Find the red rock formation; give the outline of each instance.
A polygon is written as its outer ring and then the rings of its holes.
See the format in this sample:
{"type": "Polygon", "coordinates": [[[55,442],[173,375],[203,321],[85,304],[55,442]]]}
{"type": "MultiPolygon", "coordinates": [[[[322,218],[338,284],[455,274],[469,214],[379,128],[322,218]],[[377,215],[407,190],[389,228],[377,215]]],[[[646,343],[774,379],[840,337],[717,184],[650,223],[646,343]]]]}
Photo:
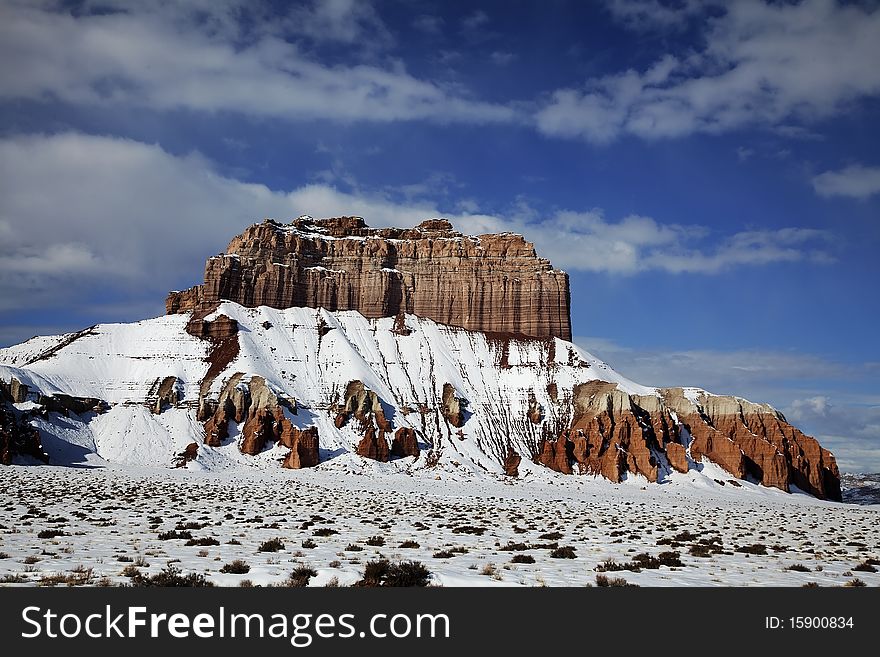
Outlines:
{"type": "Polygon", "coordinates": [[[256,455],[272,442],[278,442],[292,450],[284,462],[285,467],[294,468],[316,466],[319,460],[317,428],[311,427],[301,430],[294,426],[285,414],[286,410],[296,415],[296,405],[294,401],[280,397],[270,389],[262,377],[254,376],[245,384],[241,373],[237,373],[227,381],[216,402],[205,401],[201,409],[211,414],[201,418],[204,422],[204,443],[209,446],[220,446],[229,436],[228,422],[235,421],[241,428],[241,441],[239,447],[242,453],[256,455]]]}
{"type": "Polygon", "coordinates": [[[391,455],[398,457],[402,457],[413,456],[418,457],[420,453],[416,433],[414,429],[407,427],[401,427],[396,431],[391,448],[391,455]]]}
{"type": "Polygon", "coordinates": [[[360,217],[345,217],[322,220],[303,218],[285,225],[270,221],[253,225],[229,243],[227,253],[207,260],[204,284],[182,292],[172,292],[165,301],[168,314],[200,310],[225,299],[247,306],[296,307],[322,307],[332,310],[356,310],[371,318],[396,316],[406,312],[447,324],[482,331],[519,334],[541,338],[571,339],[568,276],[537,256],[533,246],[521,236],[508,233],[472,237],[456,232],[446,220],[429,220],[414,229],[369,229],[360,217]]]}
{"type": "Polygon", "coordinates": [[[375,428],[370,425],[366,430],[364,437],[358,444],[357,449],[357,454],[363,457],[383,462],[389,461],[389,450],[387,441],[385,436],[385,432],[380,430],[377,435],[375,428]]]}
{"type": "Polygon", "coordinates": [[[317,427],[312,426],[302,430],[292,427],[292,431],[282,437],[282,442],[292,449],[283,463],[284,468],[297,469],[316,466],[319,462],[319,444],[317,427]]]}
{"type": "Polygon", "coordinates": [[[521,456],[509,448],[503,463],[504,475],[515,478],[519,476],[518,468],[521,462],[521,456]]]}
{"type": "Polygon", "coordinates": [[[180,468],[187,466],[185,465],[195,459],[198,453],[198,444],[194,442],[188,444],[180,453],[176,454],[172,462],[173,467],[180,468]]]}
{"type": "Polygon", "coordinates": [[[445,383],[443,387],[442,400],[442,412],[443,416],[452,427],[459,428],[463,427],[465,420],[465,409],[468,402],[464,399],[457,396],[455,388],[450,383],[445,383]]]}
{"type": "Polygon", "coordinates": [[[815,441],[787,423],[782,415],[767,405],[754,404],[741,399],[700,393],[696,399],[691,399],[679,388],[662,390],[660,395],[628,395],[611,382],[592,381],[576,386],[572,392],[573,414],[571,428],[554,440],[544,440],[539,443],[535,461],[559,472],[570,473],[575,463],[580,473],[599,474],[618,483],[627,472],[643,475],[650,481],[658,480],[659,455],[664,455],[673,469],[688,472],[688,455],[695,461],[708,458],[738,478],[753,477],[764,485],[788,491],[791,483],[816,497],[840,500],[839,475],[833,456],[815,441]],[[687,447],[679,442],[683,437],[688,443],[687,447]]]}
{"type": "Polygon", "coordinates": [[[168,407],[176,406],[181,400],[180,390],[177,377],[173,376],[168,376],[161,380],[161,382],[157,379],[152,388],[148,397],[148,405],[152,413],[159,414],[168,407]]]}
{"type": "Polygon", "coordinates": [[[672,467],[679,472],[685,473],[689,471],[689,466],[687,458],[686,448],[682,445],[675,442],[668,442],[665,447],[667,459],[672,467]]]}

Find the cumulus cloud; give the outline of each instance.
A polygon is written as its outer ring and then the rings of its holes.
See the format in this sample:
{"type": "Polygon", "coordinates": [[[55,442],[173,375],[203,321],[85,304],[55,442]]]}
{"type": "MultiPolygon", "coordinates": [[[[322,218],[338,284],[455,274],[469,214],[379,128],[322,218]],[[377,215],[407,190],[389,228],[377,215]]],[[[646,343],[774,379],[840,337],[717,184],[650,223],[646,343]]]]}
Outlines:
{"type": "Polygon", "coordinates": [[[860,165],[852,165],[838,171],[827,171],[812,177],[812,184],[817,194],[823,197],[844,197],[860,199],[866,199],[880,192],[880,167],[867,167],[860,165]]]}
{"type": "Polygon", "coordinates": [[[200,280],[204,257],[224,250],[227,240],[249,223],[267,216],[285,220],[306,213],[315,216],[363,215],[373,226],[410,226],[428,217],[446,216],[464,233],[511,231],[523,233],[558,267],[625,275],[646,271],[715,273],[734,266],[816,259],[827,237],[821,232],[794,228],[770,231],[746,231],[716,238],[704,227],[662,223],[650,217],[633,215],[609,221],[599,209],[586,212],[560,211],[545,216],[519,200],[503,215],[482,212],[478,200],[454,197],[455,182],[440,173],[421,183],[395,188],[364,190],[351,183],[345,189],[324,182],[279,191],[223,175],[197,153],[176,157],[156,145],[119,138],[70,133],[10,137],[0,140],[0,288],[0,310],[82,304],[82,291],[124,289],[129,301],[160,300],[169,288],[187,286],[200,280]]]}
{"type": "Polygon", "coordinates": [[[880,472],[880,404],[847,404],[835,403],[829,396],[815,396],[807,398],[793,400],[783,411],[788,419],[814,434],[828,448],[834,452],[841,470],[852,472],[880,472]]]}
{"type": "Polygon", "coordinates": [[[606,219],[601,209],[587,212],[560,211],[548,217],[519,216],[515,213],[501,221],[487,223],[486,229],[513,229],[529,235],[541,252],[562,268],[627,275],[648,271],[660,271],[677,274],[715,274],[740,266],[758,266],[776,263],[810,262],[820,264],[834,262],[830,234],[822,230],[794,228],[740,231],[731,235],[716,235],[706,227],[699,225],[663,224],[648,216],[630,215],[616,221],[606,219]]]}
{"type": "Polygon", "coordinates": [[[72,13],[29,3],[11,2],[0,7],[0,99],[54,99],[70,103],[145,107],[156,110],[230,111],[261,117],[355,121],[421,120],[480,123],[517,120],[516,112],[504,106],[473,100],[452,89],[409,75],[399,63],[386,66],[365,64],[327,65],[304,52],[296,37],[306,31],[310,39],[362,42],[371,34],[370,44],[383,39],[378,18],[368,4],[341,0],[290,9],[291,13],[280,17],[272,15],[267,5],[230,1],[217,3],[100,3],[101,11],[72,13]]]}
{"type": "MultiPolygon", "coordinates": [[[[680,58],[667,55],[644,71],[631,70],[590,80],[583,86],[557,90],[535,116],[538,129],[546,135],[581,138],[594,143],[606,143],[623,135],[651,138],[677,137],[697,133],[718,133],[749,125],[780,127],[827,117],[855,100],[880,94],[880,69],[874,65],[880,55],[880,11],[876,7],[838,4],[832,0],[807,0],[798,4],[767,4],[758,0],[746,0],[734,3],[715,3],[718,16],[706,18],[705,46],[680,58]]],[[[611,11],[630,23],[660,25],[674,23],[678,14],[654,2],[612,2],[611,11]]]]}

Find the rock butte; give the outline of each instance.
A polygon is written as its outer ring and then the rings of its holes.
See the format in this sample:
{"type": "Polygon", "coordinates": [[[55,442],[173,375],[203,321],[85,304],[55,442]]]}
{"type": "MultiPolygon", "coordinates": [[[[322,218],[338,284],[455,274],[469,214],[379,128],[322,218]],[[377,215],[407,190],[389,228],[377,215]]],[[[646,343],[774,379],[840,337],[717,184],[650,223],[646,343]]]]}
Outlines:
{"type": "MultiPolygon", "coordinates": [[[[717,484],[735,486],[746,479],[789,492],[794,487],[821,498],[841,500],[840,477],[833,455],[767,405],[693,389],[644,387],[629,381],[570,343],[568,277],[535,254],[534,247],[517,234],[462,236],[444,220],[429,220],[412,229],[371,229],[357,216],[320,220],[303,217],[287,225],[269,221],[251,226],[231,242],[226,254],[208,259],[204,284],[167,296],[167,314],[189,314],[182,326],[206,352],[200,375],[186,382],[173,375],[156,375],[142,399],[130,400],[157,416],[172,408],[190,408],[203,430],[201,439],[168,456],[177,468],[199,458],[199,446],[221,447],[235,428],[240,452],[255,456],[274,443],[290,450],[281,461],[285,468],[317,466],[321,458],[317,423],[339,444],[344,432],[356,438],[347,449],[369,459],[411,458],[423,468],[463,458],[459,443],[472,445],[475,466],[518,478],[528,460],[564,474],[597,474],[617,483],[634,473],[656,483],[672,472],[698,471],[707,459],[731,475],[717,484]],[[353,375],[320,370],[322,340],[356,350],[351,340],[362,343],[371,360],[367,377],[379,386],[375,391],[353,375]],[[283,377],[271,380],[247,368],[274,361],[278,338],[298,345],[294,378],[316,381],[316,387],[292,394],[283,377]],[[396,318],[360,327],[356,337],[348,336],[339,317],[329,317],[325,311],[354,310],[369,318],[396,318]],[[267,313],[258,306],[291,310],[299,318],[293,323],[276,313],[284,328],[252,317],[267,313]],[[388,377],[389,362],[406,371],[404,387],[396,387],[388,377]],[[412,314],[453,327],[437,332],[412,314]],[[219,312],[222,300],[240,304],[219,312]],[[434,368],[437,357],[454,369],[434,368]]],[[[110,406],[102,399],[30,390],[14,377],[0,384],[0,462],[8,463],[16,453],[46,459],[38,434],[26,422],[27,413],[104,413],[110,406]],[[11,404],[36,401],[40,409],[19,413],[11,404]]],[[[22,361],[41,370],[71,349],[85,368],[95,359],[76,345],[102,338],[101,326],[65,336],[22,361]]]]}
{"type": "Polygon", "coordinates": [[[321,307],[331,310],[356,310],[368,318],[391,317],[405,312],[469,330],[571,340],[568,274],[553,268],[548,260],[538,257],[532,244],[516,233],[465,236],[454,230],[448,220],[430,219],[411,229],[390,228],[370,229],[360,217],[343,217],[320,220],[301,218],[287,225],[268,220],[251,226],[230,242],[225,254],[207,259],[204,283],[184,291],[170,293],[165,303],[168,314],[211,308],[223,298],[250,307],[321,307]]]}

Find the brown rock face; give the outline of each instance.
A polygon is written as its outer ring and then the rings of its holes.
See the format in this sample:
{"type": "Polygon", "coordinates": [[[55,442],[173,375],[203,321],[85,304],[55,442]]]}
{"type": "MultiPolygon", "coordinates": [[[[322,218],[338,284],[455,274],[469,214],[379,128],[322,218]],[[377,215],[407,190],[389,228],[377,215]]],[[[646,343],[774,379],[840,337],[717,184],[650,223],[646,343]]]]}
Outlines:
{"type": "Polygon", "coordinates": [[[519,476],[519,471],[518,469],[521,462],[521,456],[511,449],[509,449],[507,454],[503,463],[504,474],[514,478],[519,476]]]}
{"type": "Polygon", "coordinates": [[[207,260],[204,284],[182,292],[170,292],[165,304],[168,314],[198,310],[226,299],[246,306],[297,307],[323,307],[329,310],[357,310],[368,318],[389,317],[410,313],[450,325],[487,332],[511,333],[540,338],[571,338],[568,276],[537,255],[533,245],[518,235],[507,233],[474,237],[455,232],[446,220],[429,220],[413,229],[370,229],[360,217],[345,217],[321,220],[302,218],[284,226],[272,221],[255,224],[230,242],[226,253],[207,260]]]}
{"type": "Polygon", "coordinates": [[[649,481],[657,481],[661,456],[678,472],[688,472],[688,456],[697,463],[705,456],[738,478],[752,477],[764,485],[789,491],[791,484],[817,497],[840,501],[839,473],[833,456],[815,441],[787,423],[782,415],[768,406],[755,404],[737,398],[702,394],[692,402],[680,388],[662,390],[660,395],[631,395],[619,390],[614,383],[591,381],[575,387],[572,393],[573,413],[571,427],[554,440],[541,440],[534,461],[568,475],[576,465],[579,473],[599,474],[618,483],[627,472],[644,475],[649,481]]]}
{"type": "Polygon", "coordinates": [[[465,409],[467,405],[467,400],[457,397],[455,389],[451,384],[445,383],[443,387],[442,402],[442,413],[444,417],[450,425],[456,428],[460,428],[464,425],[465,419],[465,409]]]}
{"type": "Polygon", "coordinates": [[[666,446],[666,455],[669,462],[672,467],[679,472],[686,473],[689,469],[689,465],[687,459],[686,448],[681,444],[674,442],[669,442],[666,446]]]}
{"type": "Polygon", "coordinates": [[[283,467],[291,469],[297,469],[316,466],[319,462],[319,447],[317,427],[312,426],[302,430],[292,427],[288,437],[282,436],[282,443],[292,448],[290,452],[283,463],[283,467]]]}
{"type": "Polygon", "coordinates": [[[357,454],[363,457],[383,462],[389,461],[389,450],[384,431],[380,430],[377,435],[376,430],[370,425],[366,430],[364,437],[358,444],[357,449],[357,454]]]}
{"type": "Polygon", "coordinates": [[[239,447],[242,453],[256,455],[272,442],[278,442],[292,450],[286,458],[283,465],[288,468],[309,467],[317,464],[319,460],[317,427],[300,430],[286,418],[285,409],[296,415],[296,405],[294,401],[280,397],[271,390],[262,377],[254,376],[245,384],[241,373],[237,373],[228,380],[216,401],[202,400],[199,419],[204,422],[204,441],[207,446],[218,447],[229,437],[229,421],[235,421],[241,428],[241,441],[239,447]]]}
{"type": "Polygon", "coordinates": [[[406,427],[401,427],[396,431],[391,448],[391,454],[396,457],[419,456],[420,452],[418,445],[417,437],[414,429],[406,427]]]}
{"type": "Polygon", "coordinates": [[[176,405],[181,401],[181,397],[177,377],[173,376],[169,376],[155,382],[148,398],[148,404],[152,413],[159,414],[165,409],[176,405]]]}

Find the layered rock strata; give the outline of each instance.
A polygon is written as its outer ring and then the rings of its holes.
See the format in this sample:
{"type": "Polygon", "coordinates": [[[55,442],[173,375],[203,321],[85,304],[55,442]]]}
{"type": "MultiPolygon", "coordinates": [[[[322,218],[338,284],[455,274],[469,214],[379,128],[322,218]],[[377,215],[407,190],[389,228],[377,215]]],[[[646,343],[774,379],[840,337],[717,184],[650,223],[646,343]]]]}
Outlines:
{"type": "Polygon", "coordinates": [[[197,311],[227,299],[246,306],[295,307],[321,307],[331,310],[356,310],[369,318],[396,316],[409,313],[451,325],[479,331],[571,340],[568,274],[553,268],[548,260],[538,257],[532,244],[516,233],[464,236],[444,220],[429,220],[412,229],[388,228],[371,230],[359,216],[319,220],[303,217],[287,225],[268,220],[252,226],[231,241],[225,254],[207,259],[204,284],[167,296],[166,309],[169,314],[197,311]]]}
{"type": "Polygon", "coordinates": [[[598,474],[619,483],[627,473],[641,474],[651,481],[658,481],[658,469],[668,467],[683,473],[699,466],[703,458],[709,459],[737,478],[751,478],[764,485],[790,491],[792,485],[818,497],[840,501],[839,471],[830,452],[787,422],[782,414],[766,405],[756,404],[738,398],[700,393],[689,397],[682,388],[662,389],[660,395],[629,395],[612,383],[591,381],[576,386],[572,392],[573,413],[570,427],[554,439],[544,439],[538,444],[535,461],[559,472],[569,474],[573,472],[598,474]]]}

